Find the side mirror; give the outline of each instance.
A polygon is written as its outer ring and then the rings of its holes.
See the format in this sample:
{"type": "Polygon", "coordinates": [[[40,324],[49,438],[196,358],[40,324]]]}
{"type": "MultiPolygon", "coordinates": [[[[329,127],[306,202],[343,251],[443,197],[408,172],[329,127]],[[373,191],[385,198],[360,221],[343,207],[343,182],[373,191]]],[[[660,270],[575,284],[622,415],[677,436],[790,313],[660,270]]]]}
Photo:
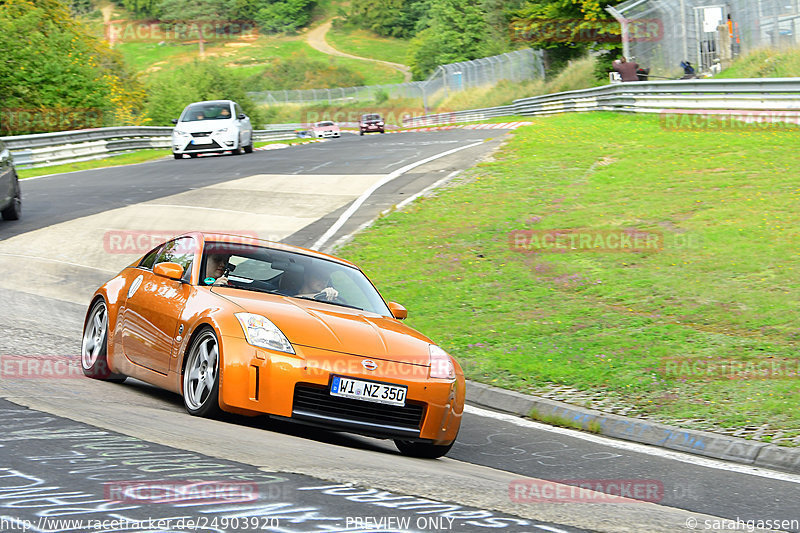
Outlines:
{"type": "Polygon", "coordinates": [[[171,121],[173,124],[177,124],[178,123],[178,119],[173,119],[171,121]]]}
{"type": "Polygon", "coordinates": [[[239,120],[243,120],[247,118],[247,115],[243,113],[241,113],[237,115],[237,117],[239,120]]]}
{"type": "Polygon", "coordinates": [[[394,302],[388,302],[388,306],[394,318],[399,320],[403,320],[407,318],[408,313],[406,308],[398,303],[394,302]]]}
{"type": "Polygon", "coordinates": [[[180,264],[169,262],[158,263],[152,270],[155,275],[175,280],[179,280],[183,277],[184,269],[180,264]]]}

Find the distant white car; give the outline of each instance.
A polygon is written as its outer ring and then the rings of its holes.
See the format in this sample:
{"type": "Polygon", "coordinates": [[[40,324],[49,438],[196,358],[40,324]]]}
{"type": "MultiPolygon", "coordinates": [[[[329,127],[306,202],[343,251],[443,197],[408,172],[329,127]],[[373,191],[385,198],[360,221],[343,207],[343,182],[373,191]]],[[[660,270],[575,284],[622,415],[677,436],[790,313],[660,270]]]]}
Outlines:
{"type": "Polygon", "coordinates": [[[250,154],[253,150],[253,132],[250,120],[237,103],[229,100],[194,102],[184,109],[179,119],[172,119],[175,126],[172,135],[172,149],[175,159],[181,159],[185,153],[195,158],[199,153],[222,153],[228,151],[235,155],[245,152],[250,154]]]}
{"type": "Polygon", "coordinates": [[[340,137],[340,127],[332,121],[324,121],[315,123],[311,130],[314,138],[329,138],[333,137],[338,138],[340,137]]]}

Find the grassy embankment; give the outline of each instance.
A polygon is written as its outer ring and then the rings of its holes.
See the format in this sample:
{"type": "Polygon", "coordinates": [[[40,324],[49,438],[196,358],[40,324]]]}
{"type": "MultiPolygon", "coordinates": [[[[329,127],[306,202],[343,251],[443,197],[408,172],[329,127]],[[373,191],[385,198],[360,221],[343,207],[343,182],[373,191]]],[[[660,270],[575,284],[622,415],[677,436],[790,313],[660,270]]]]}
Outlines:
{"type": "Polygon", "coordinates": [[[796,148],[798,131],[670,131],[660,126],[659,118],[600,113],[534,119],[536,125],[518,130],[490,163],[481,163],[448,188],[380,220],[338,253],[362,266],[389,298],[409,307],[409,324],[422,330],[459,358],[470,379],[529,393],[541,392],[553,384],[574,387],[634,408],[635,412],[670,421],[692,419],[723,427],[761,426],[783,429],[783,439],[800,435],[798,371],[800,331],[797,326],[800,259],[797,249],[800,190],[793,175],[800,161],[796,148]],[[588,252],[536,253],[512,248],[509,239],[514,230],[596,229],[659,231],[665,248],[653,253],[588,252]]]}

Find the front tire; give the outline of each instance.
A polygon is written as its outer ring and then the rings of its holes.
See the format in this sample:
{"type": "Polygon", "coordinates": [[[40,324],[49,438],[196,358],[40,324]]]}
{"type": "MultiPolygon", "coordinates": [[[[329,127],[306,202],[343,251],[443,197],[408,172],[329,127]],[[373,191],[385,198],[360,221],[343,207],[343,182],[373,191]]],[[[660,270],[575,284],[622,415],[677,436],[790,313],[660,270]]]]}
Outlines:
{"type": "Polygon", "coordinates": [[[21,195],[20,191],[18,187],[15,195],[8,207],[6,207],[1,213],[3,220],[10,221],[18,220],[21,216],[21,195]]]}
{"type": "Polygon", "coordinates": [[[181,159],[183,158],[183,154],[173,153],[174,159],[181,159]]]}
{"type": "Polygon", "coordinates": [[[246,146],[244,148],[245,153],[249,154],[253,153],[254,148],[252,140],[251,140],[250,144],[249,144],[246,146]]]}
{"type": "Polygon", "coordinates": [[[402,439],[395,439],[394,442],[399,451],[404,455],[412,457],[425,458],[433,459],[442,457],[448,453],[452,447],[455,441],[448,445],[438,445],[401,440],[402,439]]]}
{"type": "Polygon", "coordinates": [[[113,373],[109,367],[107,360],[108,332],[108,317],[107,308],[104,300],[100,299],[94,303],[89,313],[85,324],[81,350],[81,366],[85,375],[91,378],[120,383],[126,380],[126,376],[113,373]]]}
{"type": "Polygon", "coordinates": [[[212,417],[220,414],[221,410],[219,406],[219,348],[217,336],[211,328],[204,328],[196,337],[189,348],[183,378],[183,395],[185,407],[191,415],[205,417],[212,417]]]}

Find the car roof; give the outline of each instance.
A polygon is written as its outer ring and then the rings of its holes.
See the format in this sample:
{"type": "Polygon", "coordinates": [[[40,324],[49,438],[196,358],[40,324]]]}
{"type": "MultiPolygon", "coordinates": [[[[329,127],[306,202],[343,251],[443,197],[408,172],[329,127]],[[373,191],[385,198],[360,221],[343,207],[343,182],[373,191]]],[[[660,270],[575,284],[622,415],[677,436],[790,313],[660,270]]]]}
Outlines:
{"type": "Polygon", "coordinates": [[[278,242],[261,239],[249,236],[209,232],[190,232],[174,238],[185,236],[191,236],[198,237],[205,242],[210,242],[240,244],[253,244],[278,250],[296,253],[316,258],[335,262],[358,269],[356,265],[351,262],[341,258],[313,250],[278,242]]]}
{"type": "Polygon", "coordinates": [[[235,103],[234,101],[230,100],[210,100],[208,101],[203,101],[193,102],[187,105],[186,107],[187,107],[199,104],[223,104],[227,103],[228,104],[235,103]]]}

